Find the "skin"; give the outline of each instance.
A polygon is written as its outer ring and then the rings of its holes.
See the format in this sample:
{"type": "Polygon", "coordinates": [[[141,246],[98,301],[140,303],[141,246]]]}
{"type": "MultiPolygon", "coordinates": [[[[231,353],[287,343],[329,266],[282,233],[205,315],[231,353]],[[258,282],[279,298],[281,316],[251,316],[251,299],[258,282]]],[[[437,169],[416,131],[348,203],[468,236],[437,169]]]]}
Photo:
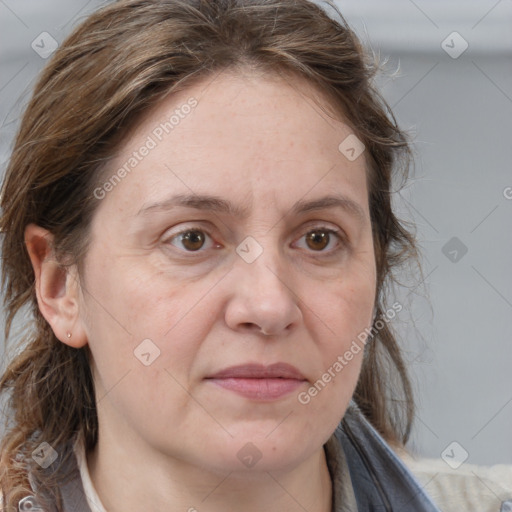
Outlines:
{"type": "Polygon", "coordinates": [[[326,104],[320,93],[297,77],[291,80],[247,71],[223,73],[166,98],[137,125],[105,172],[106,181],[141,146],[156,127],[193,96],[199,104],[99,202],[91,227],[91,242],[80,277],[73,266],[66,272],[57,265],[50,249],[51,234],[36,225],[27,226],[25,238],[36,276],[36,288],[40,309],[61,342],[77,347],[89,344],[98,405],[99,441],[94,451],[87,455],[89,471],[98,494],[108,512],[154,510],[331,511],[331,486],[323,446],[341,420],[358,381],[362,351],[305,406],[297,400],[347,349],[360,332],[371,325],[376,279],[364,155],[350,162],[337,148],[352,131],[347,124],[326,114],[313,99],[326,104]],[[278,399],[257,401],[218,386],[205,378],[220,370],[248,362],[266,365],[282,361],[294,365],[306,378],[296,390],[278,399]],[[246,216],[187,207],[139,210],[177,194],[215,195],[246,210],[246,216]],[[343,195],[354,207],[332,206],[301,213],[292,211],[298,201],[310,201],[334,194],[343,195]],[[144,339],[151,339],[161,354],[147,367],[133,354],[144,339]],[[235,250],[248,235],[257,241],[263,252],[249,264],[235,250]],[[192,228],[203,231],[204,245],[195,252],[176,233],[192,228]],[[246,467],[236,455],[249,442],[262,457],[254,466],[246,467]],[[308,243],[307,233],[322,234],[329,243],[308,243]],[[339,238],[328,230],[343,233],[339,238]]]}

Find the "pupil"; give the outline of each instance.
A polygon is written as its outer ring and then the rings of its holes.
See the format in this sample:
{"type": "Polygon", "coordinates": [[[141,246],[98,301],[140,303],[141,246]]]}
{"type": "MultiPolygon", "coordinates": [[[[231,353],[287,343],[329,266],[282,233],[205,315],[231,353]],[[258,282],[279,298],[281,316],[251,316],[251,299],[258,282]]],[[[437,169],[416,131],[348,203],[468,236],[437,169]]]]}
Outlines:
{"type": "Polygon", "coordinates": [[[196,231],[190,231],[183,235],[182,240],[184,246],[189,250],[194,251],[200,249],[204,243],[204,237],[202,232],[196,231]]]}
{"type": "Polygon", "coordinates": [[[316,250],[325,248],[329,241],[329,234],[324,232],[314,231],[307,235],[307,243],[309,247],[316,250]]]}

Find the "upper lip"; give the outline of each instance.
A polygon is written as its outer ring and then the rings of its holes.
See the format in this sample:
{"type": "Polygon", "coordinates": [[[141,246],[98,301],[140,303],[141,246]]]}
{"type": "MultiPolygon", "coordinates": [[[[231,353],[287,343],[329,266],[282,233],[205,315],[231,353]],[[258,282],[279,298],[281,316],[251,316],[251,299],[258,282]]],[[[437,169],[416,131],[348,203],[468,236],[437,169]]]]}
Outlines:
{"type": "Polygon", "coordinates": [[[222,370],[208,377],[217,379],[226,378],[251,378],[256,379],[275,378],[279,378],[301,380],[306,380],[305,378],[299,370],[290,364],[281,362],[269,365],[265,365],[254,363],[245,364],[231,367],[222,370]]]}

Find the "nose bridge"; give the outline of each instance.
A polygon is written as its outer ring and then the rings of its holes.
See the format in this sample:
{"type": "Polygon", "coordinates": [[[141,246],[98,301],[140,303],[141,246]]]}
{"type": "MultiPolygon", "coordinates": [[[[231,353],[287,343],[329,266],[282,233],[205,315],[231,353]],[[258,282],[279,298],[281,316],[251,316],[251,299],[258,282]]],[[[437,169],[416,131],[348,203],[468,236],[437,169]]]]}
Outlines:
{"type": "Polygon", "coordinates": [[[284,283],[287,272],[283,272],[282,256],[271,236],[267,236],[264,241],[260,236],[261,243],[252,237],[249,237],[237,247],[237,253],[240,259],[235,263],[238,278],[250,284],[250,289],[262,299],[266,296],[270,297],[274,297],[287,295],[287,289],[284,283]]]}

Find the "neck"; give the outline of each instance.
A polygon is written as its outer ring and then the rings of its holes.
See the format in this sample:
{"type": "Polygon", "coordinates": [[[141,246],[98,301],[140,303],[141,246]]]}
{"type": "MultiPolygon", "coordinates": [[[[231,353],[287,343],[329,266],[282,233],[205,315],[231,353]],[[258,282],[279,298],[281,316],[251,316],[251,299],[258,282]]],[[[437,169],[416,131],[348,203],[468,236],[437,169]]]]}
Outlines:
{"type": "Polygon", "coordinates": [[[135,442],[121,441],[119,436],[110,436],[100,428],[99,440],[94,450],[87,455],[87,464],[92,482],[107,512],[138,512],[142,510],[178,510],[190,512],[223,512],[227,510],[297,512],[331,512],[332,502],[331,481],[323,448],[297,466],[287,471],[250,471],[242,473],[214,471],[165,456],[146,445],[135,442]]]}

